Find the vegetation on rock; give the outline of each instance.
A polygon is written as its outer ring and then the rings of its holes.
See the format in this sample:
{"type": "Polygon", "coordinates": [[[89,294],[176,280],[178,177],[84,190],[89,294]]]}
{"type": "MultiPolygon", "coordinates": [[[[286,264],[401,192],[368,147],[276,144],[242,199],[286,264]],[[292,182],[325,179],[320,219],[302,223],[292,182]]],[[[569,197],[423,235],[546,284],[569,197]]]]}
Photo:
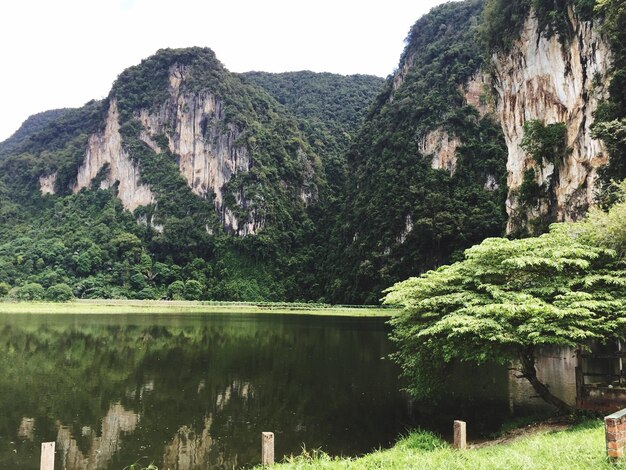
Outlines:
{"type": "Polygon", "coordinates": [[[332,245],[340,248],[330,253],[325,269],[332,274],[327,287],[327,298],[333,301],[377,303],[383,289],[399,280],[436,266],[460,254],[462,250],[487,237],[503,234],[505,222],[504,200],[506,193],[505,169],[506,151],[500,126],[489,115],[481,116],[475,107],[464,103],[463,86],[477,75],[483,63],[482,50],[476,38],[476,26],[482,11],[482,1],[442,4],[416,23],[409,34],[398,73],[388,80],[384,91],[377,99],[348,156],[351,177],[346,188],[336,230],[331,237],[332,245]],[[459,145],[446,150],[455,161],[455,170],[433,168],[434,154],[458,138],[459,145]],[[432,136],[437,143],[431,150],[426,143],[432,136]]]}
{"type": "Polygon", "coordinates": [[[626,234],[623,216],[626,205],[623,201],[606,213],[596,209],[585,222],[552,225],[550,232],[539,237],[516,240],[490,238],[466,251],[464,260],[397,284],[388,291],[385,302],[405,306],[404,312],[393,319],[394,337],[400,347],[396,357],[410,381],[410,391],[417,396],[429,393],[438,377],[432,374],[438,367],[423,368],[419,365],[435,360],[453,361],[517,363],[522,377],[526,378],[543,399],[563,410],[571,408],[552,394],[538,378],[535,366],[535,350],[540,345],[558,345],[584,348],[594,340],[603,341],[626,338],[626,320],[622,314],[626,305],[626,265],[624,258],[626,234]]]}
{"type": "MultiPolygon", "coordinates": [[[[382,290],[400,280],[462,258],[463,250],[488,238],[505,233],[506,149],[500,126],[489,112],[493,94],[481,73],[488,72],[487,55],[509,50],[532,9],[544,34],[570,38],[572,23],[565,15],[569,8],[582,20],[600,21],[615,55],[609,98],[596,113],[594,129],[612,153],[604,180],[626,176],[623,76],[624,63],[624,0],[469,0],[439,6],[411,27],[397,73],[387,79],[302,72],[275,74],[252,72],[239,75],[227,72],[210,50],[199,48],[164,50],[121,73],[108,98],[77,109],[50,111],[31,118],[18,133],[0,145],[0,280],[12,289],[35,283],[47,289],[55,285],[68,285],[75,297],[184,298],[247,300],[317,300],[346,303],[378,303],[382,290]],[[172,70],[181,72],[180,95],[213,94],[223,106],[223,120],[204,124],[236,129],[237,142],[251,157],[250,170],[238,172],[222,187],[223,203],[240,222],[263,219],[263,229],[241,238],[225,232],[211,191],[199,197],[178,170],[179,158],[168,145],[174,130],[163,128],[150,148],[141,138],[140,111],[159,114],[170,98],[172,70]],[[99,189],[109,170],[105,166],[89,188],[70,194],[90,136],[102,130],[112,99],[118,104],[123,146],[138,167],[142,182],[154,193],[156,202],[128,214],[116,199],[118,187],[99,189]],[[466,102],[466,86],[484,82],[480,110],[466,102]],[[40,194],[40,177],[49,177],[56,194],[40,194]]],[[[527,122],[526,148],[540,166],[560,162],[566,154],[563,124],[547,124],[527,122]]],[[[555,188],[534,182],[535,169],[528,168],[518,198],[532,207],[555,188]]]]}

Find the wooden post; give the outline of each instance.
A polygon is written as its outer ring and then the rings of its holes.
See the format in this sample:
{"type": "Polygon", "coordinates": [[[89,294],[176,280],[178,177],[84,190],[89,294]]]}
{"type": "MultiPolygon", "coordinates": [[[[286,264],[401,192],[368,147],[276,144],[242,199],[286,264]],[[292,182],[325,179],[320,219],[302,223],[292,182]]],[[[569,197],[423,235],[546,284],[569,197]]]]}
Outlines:
{"type": "Polygon", "coordinates": [[[43,442],[41,447],[40,470],[54,470],[55,450],[55,442],[43,442]]]}
{"type": "Polygon", "coordinates": [[[274,433],[270,432],[262,432],[262,453],[261,464],[264,466],[273,466],[274,462],[274,433]]]}
{"type": "Polygon", "coordinates": [[[457,420],[454,420],[454,440],[453,447],[457,449],[463,450],[467,448],[466,439],[466,422],[457,420]]]}

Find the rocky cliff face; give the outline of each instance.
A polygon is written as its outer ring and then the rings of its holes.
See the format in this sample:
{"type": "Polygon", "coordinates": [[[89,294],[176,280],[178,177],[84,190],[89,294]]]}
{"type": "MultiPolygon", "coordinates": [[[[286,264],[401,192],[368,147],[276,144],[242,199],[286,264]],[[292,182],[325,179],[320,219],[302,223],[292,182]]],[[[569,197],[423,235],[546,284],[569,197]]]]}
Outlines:
{"type": "Polygon", "coordinates": [[[450,136],[442,127],[430,132],[418,141],[418,149],[421,155],[428,157],[432,157],[431,166],[434,169],[442,169],[452,174],[455,172],[457,163],[456,151],[461,144],[460,138],[454,136],[450,136]]]}
{"type": "Polygon", "coordinates": [[[610,49],[593,23],[580,21],[570,8],[569,17],[573,32],[571,40],[565,45],[556,34],[549,38],[539,30],[538,21],[532,12],[525,22],[520,36],[510,52],[495,54],[492,59],[495,78],[494,85],[498,96],[497,113],[503,129],[508,149],[508,189],[507,210],[509,217],[507,232],[519,231],[527,223],[539,218],[561,221],[574,220],[583,215],[594,199],[594,190],[599,168],[607,163],[606,150],[601,142],[592,138],[591,131],[594,111],[605,94],[605,76],[611,60],[610,49]],[[537,119],[544,124],[565,123],[567,130],[567,145],[570,151],[558,168],[551,164],[539,164],[520,147],[524,134],[524,122],[537,119]],[[527,169],[534,169],[538,184],[555,188],[549,198],[540,199],[534,207],[523,207],[518,195],[527,169]]]}
{"type": "MultiPolygon", "coordinates": [[[[246,146],[237,143],[242,132],[236,126],[225,121],[224,110],[224,103],[210,92],[204,91],[196,94],[181,90],[181,85],[190,72],[188,67],[176,65],[170,68],[168,98],[156,111],[142,109],[137,115],[143,127],[139,138],[157,152],[161,150],[154,140],[157,135],[164,135],[168,138],[169,150],[177,157],[180,171],[187,181],[193,192],[202,197],[213,194],[215,207],[221,218],[223,226],[227,229],[242,236],[256,233],[263,225],[263,220],[254,216],[248,221],[242,223],[224,203],[223,187],[236,173],[248,171],[251,167],[251,160],[246,146]]],[[[243,195],[235,195],[238,205],[245,206],[246,202],[243,195]]]]}
{"type": "MultiPolygon", "coordinates": [[[[251,166],[251,160],[246,147],[237,143],[242,132],[234,125],[226,122],[224,116],[224,103],[208,91],[193,93],[180,89],[189,71],[188,67],[176,65],[170,68],[168,98],[161,106],[154,110],[142,109],[134,114],[141,124],[140,139],[155,152],[163,151],[156,142],[158,136],[166,136],[170,152],[176,156],[181,173],[194,193],[202,197],[212,196],[225,229],[241,236],[256,233],[264,224],[263,218],[252,215],[251,220],[243,222],[224,204],[223,187],[236,173],[248,171],[251,166]]],[[[80,168],[73,188],[74,192],[89,186],[106,164],[109,168],[100,184],[100,188],[107,188],[119,181],[118,195],[126,209],[131,210],[155,202],[155,198],[149,187],[141,183],[140,167],[133,163],[123,147],[116,101],[111,99],[105,130],[90,137],[84,161],[80,168]]],[[[50,192],[50,178],[40,181],[42,194],[50,192]]],[[[238,205],[245,206],[247,202],[242,194],[236,194],[235,198],[238,205]]]]}
{"type": "MultiPolygon", "coordinates": [[[[75,183],[71,190],[77,192],[84,188],[90,187],[93,180],[108,166],[108,171],[106,171],[100,183],[100,188],[108,188],[118,183],[118,196],[127,210],[132,211],[140,206],[154,203],[154,197],[149,187],[141,183],[139,168],[131,160],[127,152],[123,148],[116,100],[111,100],[104,130],[89,137],[88,144],[83,163],[79,168],[75,183]]],[[[40,180],[41,191],[46,192],[45,181],[40,180]]]]}

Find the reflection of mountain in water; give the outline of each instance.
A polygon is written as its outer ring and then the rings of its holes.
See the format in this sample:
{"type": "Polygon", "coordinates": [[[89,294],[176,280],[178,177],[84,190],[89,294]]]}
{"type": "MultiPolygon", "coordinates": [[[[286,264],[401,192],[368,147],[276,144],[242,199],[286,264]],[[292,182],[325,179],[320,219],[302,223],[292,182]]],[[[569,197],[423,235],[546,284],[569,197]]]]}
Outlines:
{"type": "Polygon", "coordinates": [[[17,433],[18,437],[21,439],[32,441],[34,440],[34,424],[35,420],[33,418],[23,417],[20,423],[17,433]]]}
{"type": "MultiPolygon", "coordinates": [[[[210,434],[213,426],[213,414],[209,413],[204,420],[203,427],[200,432],[196,432],[191,425],[184,425],[180,427],[171,441],[166,445],[163,460],[163,467],[172,470],[197,470],[209,468],[236,468],[238,464],[238,454],[230,450],[225,453],[221,445],[215,446],[220,442],[210,434]]],[[[235,380],[222,391],[218,393],[215,402],[215,413],[219,414],[225,410],[228,416],[227,407],[232,398],[236,398],[238,402],[244,403],[254,395],[251,383],[235,380]]],[[[206,385],[204,380],[198,385],[198,395],[205,389],[206,385]]]]}
{"type": "Polygon", "coordinates": [[[381,359],[390,352],[383,321],[266,316],[143,317],[56,316],[0,317],[0,403],[12,404],[0,417],[0,452],[0,468],[36,469],[41,442],[57,440],[57,460],[66,470],[119,470],[139,460],[143,464],[154,462],[159,468],[175,470],[223,469],[253,465],[260,460],[259,438],[261,430],[277,432],[277,454],[298,453],[303,444],[337,454],[355,455],[390,442],[406,425],[405,399],[398,393],[397,369],[381,359]],[[42,383],[48,384],[44,394],[36,385],[42,383]]]}
{"type": "Polygon", "coordinates": [[[88,427],[83,428],[83,437],[90,438],[89,450],[86,455],[79,449],[77,441],[72,436],[69,428],[59,424],[57,438],[57,454],[61,460],[61,468],[68,470],[94,470],[107,469],[109,463],[115,454],[120,450],[121,444],[120,440],[122,433],[129,433],[135,430],[139,422],[139,415],[131,411],[127,411],[120,403],[111,405],[102,422],[102,434],[98,438],[93,431],[88,427]]]}
{"type": "Polygon", "coordinates": [[[214,441],[210,433],[210,429],[212,424],[212,417],[210,414],[205,420],[204,426],[200,434],[196,433],[192,428],[186,425],[181,426],[171,442],[166,445],[163,460],[163,467],[172,470],[190,470],[203,469],[207,468],[207,464],[210,460],[210,454],[214,441]]]}

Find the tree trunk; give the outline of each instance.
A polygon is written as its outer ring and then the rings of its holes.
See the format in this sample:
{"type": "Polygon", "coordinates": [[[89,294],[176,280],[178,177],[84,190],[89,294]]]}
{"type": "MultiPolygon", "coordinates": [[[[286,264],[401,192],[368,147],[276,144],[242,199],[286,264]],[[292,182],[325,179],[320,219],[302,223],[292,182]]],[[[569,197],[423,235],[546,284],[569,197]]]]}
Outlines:
{"type": "Polygon", "coordinates": [[[529,381],[533,388],[544,401],[556,407],[563,413],[570,413],[574,411],[574,408],[562,400],[551,393],[546,385],[539,380],[537,376],[537,372],[535,366],[535,360],[534,347],[529,347],[520,353],[521,368],[522,376],[529,381]]]}

